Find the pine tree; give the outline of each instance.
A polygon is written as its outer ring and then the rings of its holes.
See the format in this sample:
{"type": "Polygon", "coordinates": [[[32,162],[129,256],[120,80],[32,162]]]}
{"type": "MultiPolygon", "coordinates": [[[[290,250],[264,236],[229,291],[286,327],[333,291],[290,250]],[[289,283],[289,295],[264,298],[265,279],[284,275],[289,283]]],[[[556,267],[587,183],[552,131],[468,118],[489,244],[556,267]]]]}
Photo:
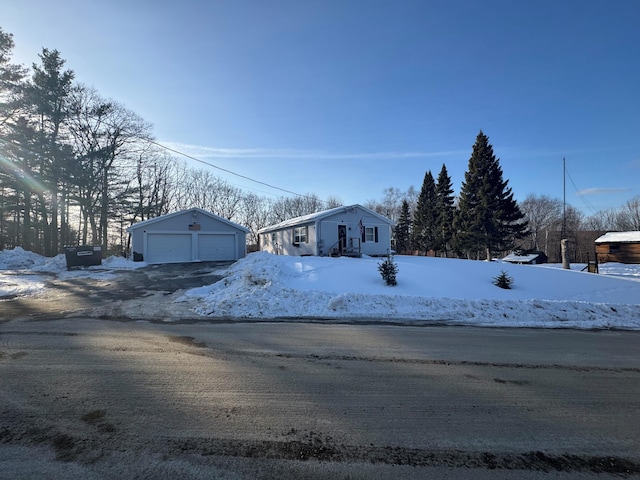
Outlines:
{"type": "Polygon", "coordinates": [[[453,234],[453,223],[455,211],[452,183],[445,165],[443,165],[437,180],[435,191],[436,197],[437,226],[436,233],[436,248],[440,250],[447,258],[453,234]]]}
{"type": "Polygon", "coordinates": [[[491,253],[505,250],[511,248],[515,239],[522,238],[527,227],[526,221],[515,200],[507,180],[503,180],[502,170],[486,135],[481,130],[476,139],[460,194],[459,208],[455,223],[459,247],[467,252],[469,257],[474,254],[480,257],[480,252],[484,250],[487,260],[491,259],[491,253]]]}
{"type": "Polygon", "coordinates": [[[436,201],[435,182],[430,170],[425,175],[423,183],[414,214],[413,227],[413,247],[425,253],[435,248],[437,212],[436,207],[436,201]]]}
{"type": "Polygon", "coordinates": [[[395,227],[396,251],[401,254],[406,253],[411,251],[411,219],[409,205],[405,198],[402,202],[400,217],[395,227]]]}
{"type": "Polygon", "coordinates": [[[57,50],[50,50],[43,48],[40,55],[41,65],[33,64],[33,72],[30,86],[26,90],[26,101],[32,106],[34,115],[37,120],[34,124],[34,134],[39,140],[36,151],[40,160],[39,170],[48,200],[44,199],[45,193],[40,194],[42,202],[41,213],[43,224],[44,254],[50,256],[59,253],[60,241],[59,237],[60,231],[58,220],[65,210],[61,205],[60,187],[65,175],[65,167],[70,156],[71,147],[65,144],[64,122],[69,116],[69,98],[73,84],[74,74],[73,70],[63,70],[65,61],[57,50]]]}

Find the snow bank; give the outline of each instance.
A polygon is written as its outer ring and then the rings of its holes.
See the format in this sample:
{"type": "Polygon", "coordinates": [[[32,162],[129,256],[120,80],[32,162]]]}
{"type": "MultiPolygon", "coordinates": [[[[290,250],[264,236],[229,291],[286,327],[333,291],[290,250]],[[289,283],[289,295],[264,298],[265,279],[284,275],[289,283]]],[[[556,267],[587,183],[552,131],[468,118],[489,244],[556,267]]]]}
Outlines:
{"type": "Polygon", "coordinates": [[[438,322],[493,326],[562,327],[583,328],[640,328],[640,283],[576,271],[492,262],[401,256],[394,257],[399,269],[397,287],[385,286],[377,269],[380,259],[325,258],[277,256],[262,252],[252,254],[230,267],[224,280],[213,285],[190,290],[185,295],[185,299],[197,299],[196,312],[201,315],[228,318],[368,318],[392,321],[429,323],[438,322]],[[493,278],[504,270],[514,279],[514,289],[505,291],[493,285],[493,278]]]}

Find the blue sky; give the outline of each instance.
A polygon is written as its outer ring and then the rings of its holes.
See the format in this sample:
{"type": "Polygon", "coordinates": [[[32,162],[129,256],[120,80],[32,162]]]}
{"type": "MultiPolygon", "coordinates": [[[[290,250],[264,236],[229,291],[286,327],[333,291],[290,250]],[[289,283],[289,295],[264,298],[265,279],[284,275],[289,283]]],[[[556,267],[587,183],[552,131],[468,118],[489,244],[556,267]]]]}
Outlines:
{"type": "MultiPolygon", "coordinates": [[[[437,174],[446,163],[458,194],[478,130],[486,132],[517,200],[533,193],[563,199],[562,158],[567,157],[567,201],[587,214],[606,208],[616,208],[640,193],[640,27],[640,1],[544,0],[529,1],[495,0],[356,0],[102,1],[0,0],[0,26],[15,39],[14,62],[31,65],[42,47],[59,50],[80,82],[96,88],[101,95],[115,99],[151,123],[158,141],[224,168],[294,192],[340,197],[347,204],[382,198],[384,187],[420,188],[426,170],[437,174]]],[[[213,173],[244,189],[275,197],[283,193],[213,169],[213,173]]]]}

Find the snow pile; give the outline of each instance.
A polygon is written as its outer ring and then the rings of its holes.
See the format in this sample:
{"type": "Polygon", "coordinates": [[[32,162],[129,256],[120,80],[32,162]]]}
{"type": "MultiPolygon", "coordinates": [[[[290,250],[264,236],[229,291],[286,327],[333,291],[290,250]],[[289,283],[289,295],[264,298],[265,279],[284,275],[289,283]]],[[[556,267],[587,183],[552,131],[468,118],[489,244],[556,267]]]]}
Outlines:
{"type": "MultiPolygon", "coordinates": [[[[377,269],[380,259],[367,259],[276,256],[263,252],[252,254],[230,267],[224,280],[213,285],[190,290],[185,294],[184,301],[198,300],[194,311],[201,315],[226,318],[313,318],[318,319],[365,318],[426,323],[442,322],[490,326],[570,327],[577,328],[640,328],[640,282],[577,271],[535,266],[424,257],[395,256],[399,269],[397,287],[386,287],[377,269]],[[503,270],[514,279],[513,290],[504,290],[493,285],[493,280],[503,270]]],[[[635,268],[640,274],[640,266],[625,266],[635,268]]]]}
{"type": "Polygon", "coordinates": [[[0,250],[0,270],[4,270],[25,272],[29,271],[48,272],[57,272],[66,266],[64,255],[59,255],[55,257],[51,258],[44,257],[29,251],[26,251],[19,246],[12,250],[0,250]]]}
{"type": "Polygon", "coordinates": [[[0,271],[3,273],[0,276],[0,298],[35,294],[41,291],[45,285],[45,279],[41,276],[32,274],[32,272],[47,272],[49,268],[55,268],[55,259],[43,257],[32,252],[26,251],[20,247],[10,250],[0,250],[0,271]]]}
{"type": "Polygon", "coordinates": [[[133,262],[121,257],[110,256],[103,260],[101,265],[67,271],[66,259],[64,253],[51,258],[42,256],[18,247],[14,249],[0,250],[0,298],[30,295],[42,292],[46,285],[46,277],[53,275],[61,279],[65,279],[73,277],[92,278],[102,280],[114,278],[112,271],[139,268],[148,264],[141,262],[133,262]]]}
{"type": "MultiPolygon", "coordinates": [[[[572,265],[573,270],[563,270],[557,265],[516,265],[507,263],[404,256],[394,257],[399,269],[396,287],[387,286],[377,270],[381,259],[365,258],[288,257],[259,252],[251,254],[223,271],[224,279],[212,285],[189,290],[179,297],[154,296],[113,303],[121,317],[144,318],[145,311],[167,321],[185,318],[185,314],[217,318],[250,319],[343,319],[428,324],[438,323],[492,326],[640,329],[640,265],[608,264],[600,265],[600,275],[580,271],[585,265],[572,265]],[[513,289],[506,290],[496,287],[492,280],[503,271],[513,278],[513,289]]],[[[0,297],[25,296],[47,291],[47,280],[75,277],[109,280],[118,275],[126,275],[128,270],[145,266],[145,262],[133,262],[120,257],[108,257],[98,266],[67,271],[64,255],[47,258],[17,248],[0,252],[0,297]]]]}

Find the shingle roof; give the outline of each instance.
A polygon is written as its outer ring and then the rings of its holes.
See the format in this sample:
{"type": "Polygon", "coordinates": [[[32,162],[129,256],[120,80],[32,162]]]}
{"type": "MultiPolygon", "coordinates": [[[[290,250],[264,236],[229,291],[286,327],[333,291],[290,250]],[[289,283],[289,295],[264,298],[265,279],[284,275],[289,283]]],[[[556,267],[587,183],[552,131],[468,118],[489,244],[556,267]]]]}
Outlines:
{"type": "Polygon", "coordinates": [[[145,220],[134,224],[127,228],[127,232],[159,222],[188,212],[196,212],[199,214],[210,217],[244,231],[249,234],[250,230],[243,226],[239,225],[224,218],[202,209],[198,208],[192,208],[175,212],[145,220]]]}
{"type": "Polygon", "coordinates": [[[370,214],[391,225],[394,223],[391,220],[369,209],[358,204],[336,207],[331,209],[286,220],[277,224],[265,227],[259,230],[258,233],[264,233],[300,225],[308,224],[347,210],[355,208],[359,208],[366,211],[370,214]]]}

